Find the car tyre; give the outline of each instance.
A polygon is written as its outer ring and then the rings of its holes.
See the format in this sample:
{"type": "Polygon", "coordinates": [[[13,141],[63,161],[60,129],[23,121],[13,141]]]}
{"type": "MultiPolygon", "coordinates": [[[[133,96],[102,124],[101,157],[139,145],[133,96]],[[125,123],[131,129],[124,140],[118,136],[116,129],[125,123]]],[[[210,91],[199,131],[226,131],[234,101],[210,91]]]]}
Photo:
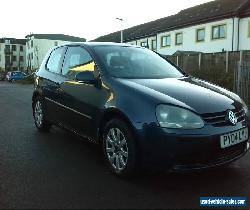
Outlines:
{"type": "Polygon", "coordinates": [[[39,96],[35,98],[33,105],[33,115],[35,124],[38,130],[42,132],[47,132],[49,131],[51,127],[51,123],[50,122],[46,120],[45,113],[44,103],[43,99],[39,96]]]}
{"type": "Polygon", "coordinates": [[[133,176],[138,172],[137,161],[137,157],[136,140],[131,129],[125,121],[118,119],[112,119],[106,123],[103,133],[102,138],[102,147],[105,159],[105,161],[112,173],[122,178],[129,178],[133,176]]]}

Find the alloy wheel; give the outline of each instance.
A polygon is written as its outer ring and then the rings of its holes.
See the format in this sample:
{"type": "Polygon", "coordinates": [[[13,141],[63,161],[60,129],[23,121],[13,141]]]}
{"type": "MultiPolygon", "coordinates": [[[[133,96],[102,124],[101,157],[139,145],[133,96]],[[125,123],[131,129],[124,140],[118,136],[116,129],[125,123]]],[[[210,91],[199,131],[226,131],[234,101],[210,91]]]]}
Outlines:
{"type": "Polygon", "coordinates": [[[38,127],[41,127],[42,126],[43,114],[42,109],[42,105],[40,101],[38,100],[35,105],[34,114],[35,120],[38,127]]]}
{"type": "Polygon", "coordinates": [[[119,128],[111,128],[108,133],[106,137],[106,143],[105,147],[106,151],[106,154],[110,163],[115,170],[119,172],[120,171],[124,170],[126,168],[128,160],[128,148],[127,141],[124,135],[119,128]]]}

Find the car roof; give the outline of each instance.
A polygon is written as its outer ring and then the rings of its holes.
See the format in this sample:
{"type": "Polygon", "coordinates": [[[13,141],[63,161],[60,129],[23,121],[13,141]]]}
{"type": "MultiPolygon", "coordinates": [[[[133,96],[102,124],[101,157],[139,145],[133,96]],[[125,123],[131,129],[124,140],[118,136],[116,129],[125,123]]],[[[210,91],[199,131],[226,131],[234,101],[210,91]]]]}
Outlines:
{"type": "Polygon", "coordinates": [[[106,42],[73,42],[75,43],[69,43],[64,45],[67,46],[72,46],[79,45],[92,47],[95,46],[128,46],[126,47],[130,46],[134,46],[129,44],[124,43],[120,43],[106,42]]]}

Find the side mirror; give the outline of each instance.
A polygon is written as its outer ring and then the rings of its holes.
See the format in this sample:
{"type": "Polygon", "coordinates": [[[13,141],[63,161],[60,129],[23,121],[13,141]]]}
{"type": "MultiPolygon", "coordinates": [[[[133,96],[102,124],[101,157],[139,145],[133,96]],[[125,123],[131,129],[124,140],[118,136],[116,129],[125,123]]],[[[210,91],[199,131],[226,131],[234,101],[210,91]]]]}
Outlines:
{"type": "Polygon", "coordinates": [[[81,82],[88,83],[92,84],[96,82],[96,80],[92,71],[82,71],[84,72],[80,72],[76,74],[75,79],[77,81],[81,82]]]}

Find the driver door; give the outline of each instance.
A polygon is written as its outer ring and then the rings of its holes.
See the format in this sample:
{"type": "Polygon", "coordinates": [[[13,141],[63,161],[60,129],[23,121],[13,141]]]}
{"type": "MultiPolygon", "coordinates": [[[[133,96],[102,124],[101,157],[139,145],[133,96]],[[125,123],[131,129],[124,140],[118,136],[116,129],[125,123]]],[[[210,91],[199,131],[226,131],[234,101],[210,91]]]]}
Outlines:
{"type": "Polygon", "coordinates": [[[75,75],[82,71],[92,71],[97,75],[99,75],[95,67],[95,63],[93,59],[86,49],[80,46],[69,46],[66,53],[62,70],[62,75],[65,77],[65,81],[60,85],[61,96],[61,100],[62,104],[65,108],[65,110],[62,114],[63,122],[64,125],[73,130],[88,137],[95,138],[96,130],[97,128],[96,117],[105,103],[105,90],[95,84],[89,84],[81,82],[75,80],[75,75]]]}

